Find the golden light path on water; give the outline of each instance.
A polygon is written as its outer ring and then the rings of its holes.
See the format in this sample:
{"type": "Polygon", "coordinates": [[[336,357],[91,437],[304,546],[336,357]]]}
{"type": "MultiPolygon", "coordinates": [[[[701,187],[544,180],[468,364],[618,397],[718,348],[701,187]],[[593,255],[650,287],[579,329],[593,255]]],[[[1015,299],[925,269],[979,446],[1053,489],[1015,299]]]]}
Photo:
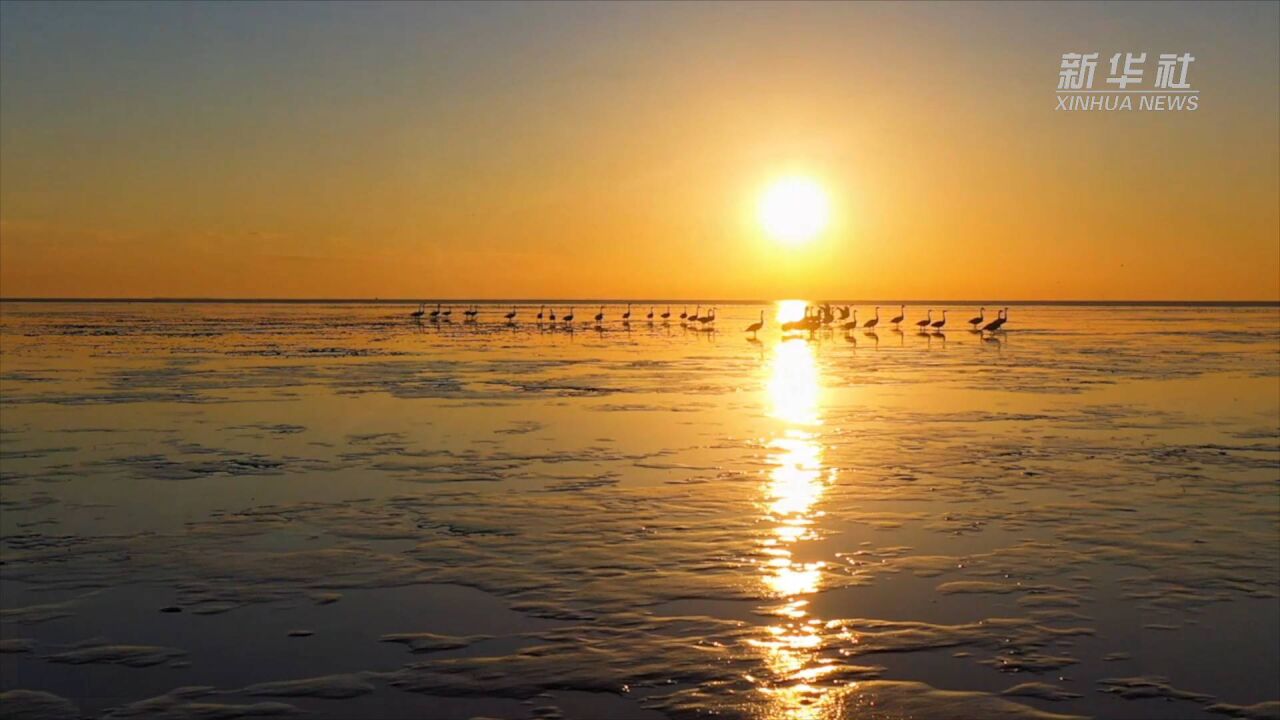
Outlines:
{"type": "MultiPolygon", "coordinates": [[[[791,720],[817,720],[827,715],[827,688],[815,683],[837,668],[818,656],[822,643],[822,621],[809,615],[805,596],[819,591],[824,562],[801,562],[794,558],[797,543],[815,538],[813,524],[823,514],[819,506],[826,489],[834,480],[834,471],[823,468],[823,449],[820,440],[822,385],[812,347],[802,338],[782,341],[775,347],[767,378],[767,399],[770,415],[782,425],[768,443],[771,468],[764,485],[762,503],[772,527],[771,534],[761,540],[762,554],[768,559],[764,565],[761,580],[769,594],[781,601],[774,611],[780,620],[768,628],[769,638],[755,643],[764,651],[771,679],[752,678],[770,700],[768,717],[791,720]]],[[[779,323],[803,317],[804,302],[786,301],[778,304],[777,319],[779,323]]]]}

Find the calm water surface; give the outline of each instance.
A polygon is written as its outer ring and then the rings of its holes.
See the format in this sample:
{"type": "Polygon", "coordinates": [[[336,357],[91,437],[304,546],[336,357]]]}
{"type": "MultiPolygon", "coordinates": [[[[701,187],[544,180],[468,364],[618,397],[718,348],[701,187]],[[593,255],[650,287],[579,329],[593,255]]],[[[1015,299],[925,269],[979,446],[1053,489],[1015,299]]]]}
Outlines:
{"type": "MultiPolygon", "coordinates": [[[[382,305],[88,304],[0,303],[0,651],[0,704],[50,717],[241,717],[303,713],[316,717],[847,718],[1276,717],[1280,687],[1280,317],[1277,307],[1013,307],[1006,334],[975,335],[965,323],[978,309],[953,305],[946,332],[921,334],[913,326],[925,308],[910,308],[902,333],[884,325],[897,309],[884,308],[879,331],[782,337],[776,319],[794,317],[804,303],[719,307],[718,333],[641,318],[625,327],[611,305],[603,328],[538,325],[527,307],[507,326],[504,306],[481,306],[480,322],[413,322],[407,308],[382,305]],[[764,310],[768,323],[756,342],[740,331],[764,310]]],[[[577,306],[579,321],[600,308],[577,306]]]]}

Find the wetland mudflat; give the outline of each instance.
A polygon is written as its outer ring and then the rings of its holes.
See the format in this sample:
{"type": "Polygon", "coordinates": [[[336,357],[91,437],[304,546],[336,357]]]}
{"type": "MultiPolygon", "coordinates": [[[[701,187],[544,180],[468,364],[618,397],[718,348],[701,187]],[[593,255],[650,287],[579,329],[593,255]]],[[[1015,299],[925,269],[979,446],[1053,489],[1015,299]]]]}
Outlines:
{"type": "Polygon", "coordinates": [[[408,717],[831,718],[1276,717],[1280,692],[1280,314],[1276,307],[1014,306],[1007,334],[862,332],[780,338],[775,318],[792,306],[770,306],[758,344],[739,331],[759,317],[760,306],[720,306],[717,334],[642,320],[623,327],[612,308],[604,331],[501,322],[509,305],[482,306],[479,324],[414,322],[400,306],[354,305],[0,303],[0,616],[2,709],[48,717],[408,717]]]}

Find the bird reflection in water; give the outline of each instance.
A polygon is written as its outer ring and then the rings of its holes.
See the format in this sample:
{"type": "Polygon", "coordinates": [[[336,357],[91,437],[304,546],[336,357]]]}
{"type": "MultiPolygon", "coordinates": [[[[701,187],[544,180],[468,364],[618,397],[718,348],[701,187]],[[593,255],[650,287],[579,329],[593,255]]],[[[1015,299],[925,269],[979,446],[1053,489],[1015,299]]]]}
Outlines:
{"type": "MultiPolygon", "coordinates": [[[[783,424],[769,444],[771,470],[763,489],[763,505],[772,530],[760,542],[764,558],[761,580],[767,593],[781,603],[770,610],[779,619],[755,645],[763,651],[768,676],[749,678],[768,697],[767,717],[792,720],[817,720],[830,714],[828,691],[820,682],[823,677],[837,671],[836,661],[822,656],[824,622],[809,615],[806,596],[821,590],[824,562],[803,562],[794,558],[799,544],[815,538],[814,522],[823,515],[818,506],[835,473],[823,467],[823,450],[819,434],[821,419],[819,372],[812,345],[797,339],[777,344],[769,371],[767,391],[771,416],[783,424]]],[[[790,302],[779,305],[779,323],[797,311],[790,302]]]]}

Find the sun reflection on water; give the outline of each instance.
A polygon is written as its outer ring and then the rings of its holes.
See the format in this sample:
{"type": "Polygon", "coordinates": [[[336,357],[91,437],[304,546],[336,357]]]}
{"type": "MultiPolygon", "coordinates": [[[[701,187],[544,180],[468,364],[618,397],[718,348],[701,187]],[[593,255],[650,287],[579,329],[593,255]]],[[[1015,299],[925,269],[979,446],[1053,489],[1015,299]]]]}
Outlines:
{"type": "MultiPolygon", "coordinates": [[[[765,510],[773,529],[761,542],[761,553],[766,559],[761,566],[763,587],[781,603],[770,611],[780,619],[756,644],[763,652],[771,676],[752,679],[769,700],[768,717],[792,720],[818,720],[829,715],[828,689],[818,682],[837,669],[833,661],[822,657],[823,633],[822,621],[809,616],[807,595],[821,590],[824,562],[802,562],[794,558],[797,544],[816,537],[813,526],[822,513],[818,506],[833,476],[823,465],[823,449],[818,432],[821,425],[821,383],[812,347],[801,339],[777,344],[766,384],[771,416],[784,424],[777,436],[768,441],[771,469],[763,489],[765,510]]],[[[802,300],[779,303],[777,315],[780,321],[802,317],[805,308],[802,300]]]]}

